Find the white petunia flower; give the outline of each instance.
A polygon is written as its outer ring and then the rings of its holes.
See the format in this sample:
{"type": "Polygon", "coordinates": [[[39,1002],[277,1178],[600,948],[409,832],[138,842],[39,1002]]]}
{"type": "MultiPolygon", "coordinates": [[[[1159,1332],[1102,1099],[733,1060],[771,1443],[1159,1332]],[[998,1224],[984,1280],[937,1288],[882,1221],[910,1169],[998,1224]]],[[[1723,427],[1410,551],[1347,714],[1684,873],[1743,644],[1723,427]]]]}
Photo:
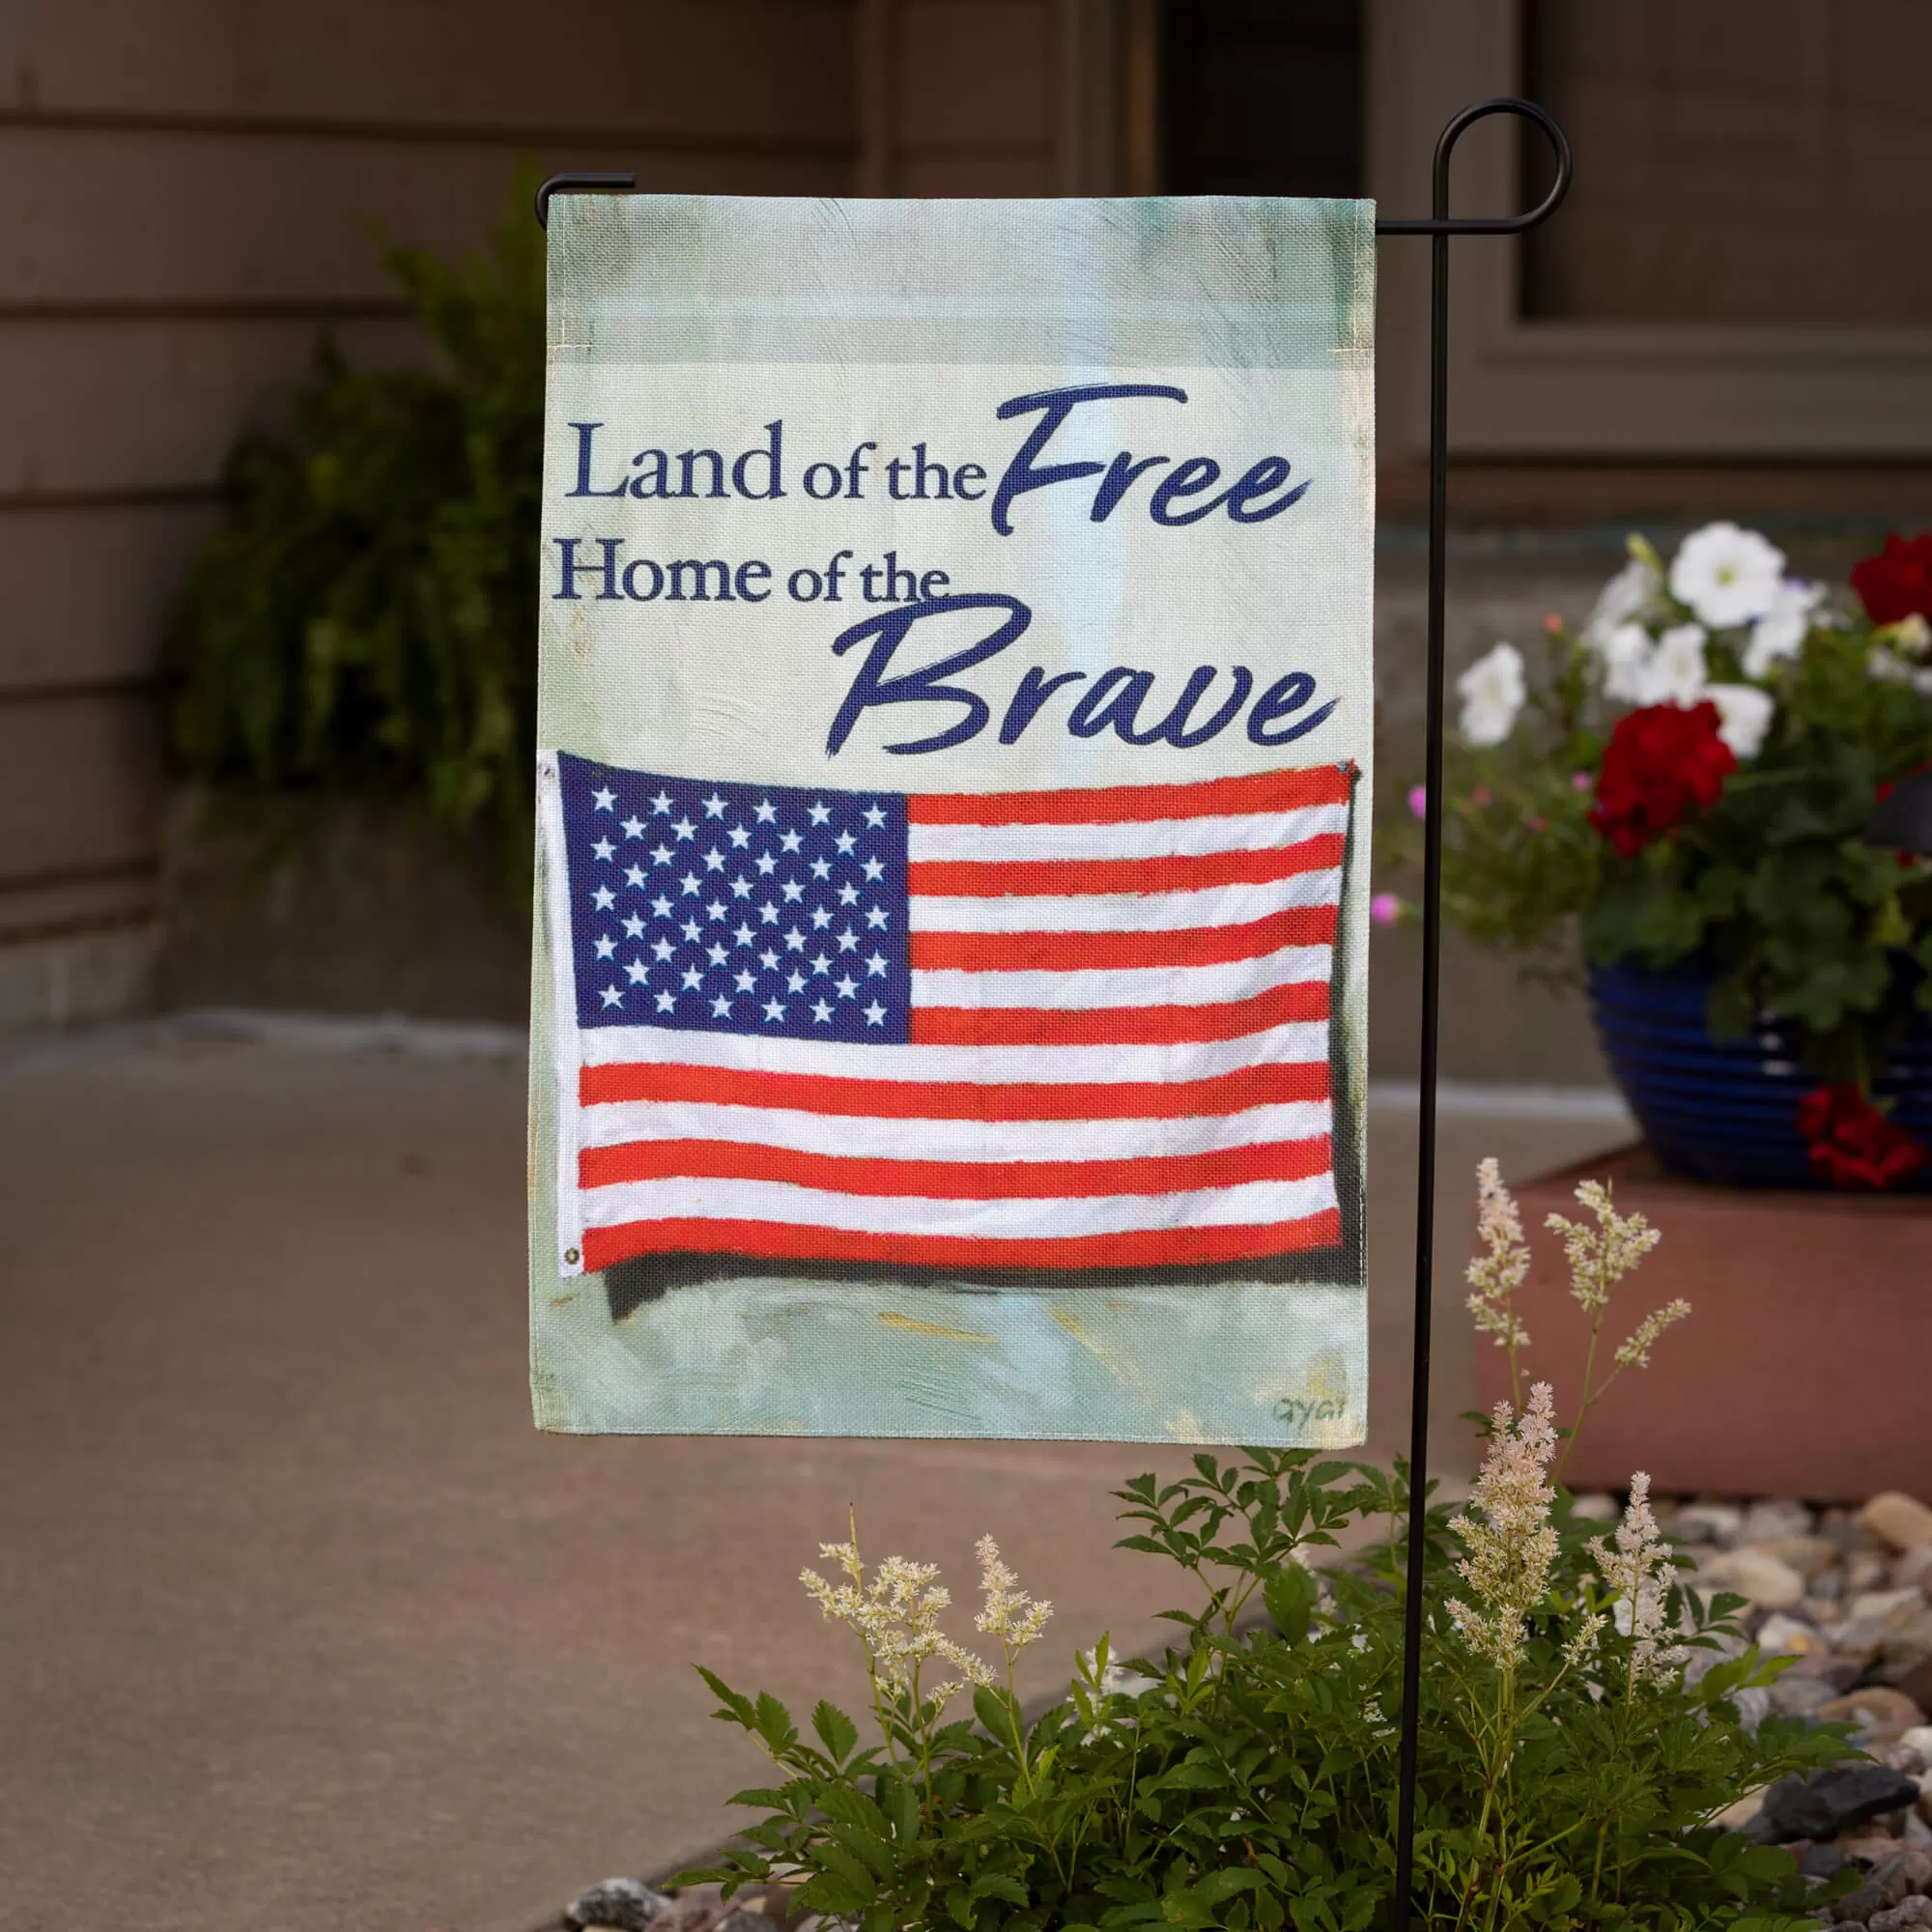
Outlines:
{"type": "Polygon", "coordinates": [[[1785,555],[1761,535],[1721,520],[1704,526],[1685,539],[1669,568],[1670,593],[1710,628],[1722,629],[1752,622],[1771,611],[1783,581],[1785,555]]]}
{"type": "Polygon", "coordinates": [[[1762,677],[1775,664],[1799,655],[1811,625],[1813,612],[1825,594],[1825,585],[1789,581],[1780,585],[1769,611],[1755,621],[1743,659],[1744,670],[1752,678],[1762,677]]]}
{"type": "Polygon", "coordinates": [[[1775,713],[1776,701],[1770,694],[1753,685],[1714,684],[1707,686],[1703,695],[1717,705],[1719,715],[1719,737],[1739,760],[1754,758],[1761,748],[1775,713]]]}
{"type": "Polygon", "coordinates": [[[1656,597],[1662,586],[1654,568],[1642,557],[1634,556],[1604,584],[1582,632],[1584,641],[1594,649],[1604,650],[1612,632],[1629,623],[1656,597]]]}
{"type": "Polygon", "coordinates": [[[1686,706],[1696,704],[1705,695],[1707,672],[1705,657],[1706,632],[1699,624],[1684,624],[1664,630],[1636,680],[1638,698],[1643,705],[1673,703],[1686,706]]]}
{"type": "Polygon", "coordinates": [[[1593,645],[1604,666],[1604,694],[1615,702],[1641,703],[1647,669],[1654,652],[1650,634],[1639,624],[1633,622],[1617,625],[1593,645]]]}
{"type": "Polygon", "coordinates": [[[1457,688],[1463,701],[1459,728],[1465,742],[1476,749],[1498,745],[1508,738],[1526,696],[1524,660],[1515,645],[1501,640],[1459,677],[1457,688]]]}

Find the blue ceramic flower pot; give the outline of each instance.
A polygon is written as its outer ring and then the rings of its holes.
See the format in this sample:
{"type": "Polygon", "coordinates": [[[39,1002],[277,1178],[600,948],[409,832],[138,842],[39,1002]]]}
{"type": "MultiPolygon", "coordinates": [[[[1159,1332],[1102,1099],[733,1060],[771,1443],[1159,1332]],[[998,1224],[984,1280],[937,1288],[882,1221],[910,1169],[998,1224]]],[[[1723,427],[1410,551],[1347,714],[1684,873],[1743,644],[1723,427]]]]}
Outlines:
{"type": "MultiPolygon", "coordinates": [[[[1825,1185],[1812,1171],[1796,1119],[1799,1102],[1819,1081],[1798,1064],[1789,1044],[1772,1022],[1743,1039],[1715,1040],[1705,1020],[1711,975],[1697,967],[1657,971],[1624,964],[1589,970],[1589,989],[1599,1035],[1609,1066],[1657,1158],[1670,1172],[1721,1185],[1812,1189],[1825,1185]]],[[[1920,1012],[1895,1048],[1874,1089],[1896,1101],[1890,1117],[1921,1142],[1932,1144],[1932,1019],[1920,1012]]],[[[1932,1189],[1932,1162],[1895,1191],[1932,1189]]]]}

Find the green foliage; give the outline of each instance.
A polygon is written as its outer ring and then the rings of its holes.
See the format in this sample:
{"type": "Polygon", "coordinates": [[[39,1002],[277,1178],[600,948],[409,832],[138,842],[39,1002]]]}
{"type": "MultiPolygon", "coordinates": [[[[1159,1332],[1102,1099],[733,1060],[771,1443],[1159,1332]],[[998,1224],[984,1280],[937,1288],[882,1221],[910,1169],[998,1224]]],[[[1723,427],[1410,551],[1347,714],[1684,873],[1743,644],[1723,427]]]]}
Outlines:
{"type": "MultiPolygon", "coordinates": [[[[1712,685],[1754,684],[1776,701],[1764,744],[1730,776],[1716,806],[1626,859],[1590,823],[1594,781],[1620,709],[1603,691],[1603,662],[1582,636],[1555,627],[1522,717],[1505,743],[1490,749],[1452,748],[1444,802],[1444,911],[1478,942],[1518,953],[1529,977],[1559,979],[1574,973],[1576,953],[1602,965],[1628,959],[1657,969],[1699,960],[1717,974],[1709,1016],[1719,1037],[1741,1036],[1766,1011],[1789,1026],[1804,1063],[1823,1076],[1867,1084],[1917,1005],[1932,1008],[1932,867],[1862,844],[1879,789],[1932,760],[1932,697],[1914,639],[1875,628],[1854,611],[1820,607],[1799,651],[1747,676],[1744,630],[1712,633],[1706,653],[1712,685]],[[1874,674],[1874,658],[1889,660],[1893,675],[1874,674]]],[[[1670,599],[1660,575],[1643,620],[1652,632],[1692,616],[1670,599]]],[[[1412,861],[1417,843],[1412,828],[1396,829],[1397,854],[1412,861]]],[[[1634,539],[1634,554],[1654,563],[1655,552],[1634,539]]]]}
{"type": "MultiPolygon", "coordinates": [[[[973,1932],[1154,1925],[1247,1932],[1356,1932],[1388,1922],[1393,1886],[1406,1478],[1295,1452],[1250,1450],[1235,1464],[1203,1454],[1180,1482],[1140,1476],[1117,1492],[1134,1528],[1124,1546],[1177,1564],[1202,1593],[1164,1658],[1134,1663],[1151,1683],[1122,1686],[1104,1640],[1081,1660],[1068,1697],[1029,1723],[1009,1689],[979,1688],[972,1720],[943,1721],[944,1699],[885,1690],[879,1743],[858,1749],[856,1725],[821,1703],[808,1742],[774,1699],[747,1697],[704,1672],[724,1719],[762,1743],[783,1781],[736,1797],[763,1816],[713,1869],[682,1875],[737,1885],[802,1875],[798,1903],[878,1932],[918,1925],[973,1932]],[[1368,1560],[1317,1573],[1306,1559],[1358,1517],[1388,1522],[1368,1560]]],[[[1609,1630],[1587,1667],[1565,1661],[1565,1636],[1600,1604],[1584,1536],[1558,1498],[1559,1554],[1516,1678],[1521,1725],[1496,1771],[1497,1671],[1457,1637],[1443,1607],[1455,1586],[1447,1509],[1431,1506],[1417,1849],[1418,1924],[1444,1927],[1798,1927],[1816,1905],[1786,1852],[1754,1846],[1709,1822],[1747,1788],[1842,1757],[1844,1730],[1771,1718],[1749,1732],[1730,1699],[1778,1670],[1734,1640],[1732,1598],[1708,1605],[1672,1587],[1663,1609],[1693,1649],[1737,1648],[1690,1686],[1671,1680],[1624,1694],[1634,1640],[1609,1630]]]]}
{"type": "Polygon", "coordinates": [[[198,557],[177,626],[173,746],[182,768],[219,798],[250,808],[310,796],[377,796],[415,801],[450,834],[487,838],[511,881],[527,874],[531,834],[538,532],[544,367],[543,236],[527,213],[532,182],[522,177],[483,253],[453,268],[424,250],[385,244],[384,263],[432,338],[439,365],[432,373],[355,370],[325,340],[283,429],[243,439],[228,463],[231,519],[198,557]]]}

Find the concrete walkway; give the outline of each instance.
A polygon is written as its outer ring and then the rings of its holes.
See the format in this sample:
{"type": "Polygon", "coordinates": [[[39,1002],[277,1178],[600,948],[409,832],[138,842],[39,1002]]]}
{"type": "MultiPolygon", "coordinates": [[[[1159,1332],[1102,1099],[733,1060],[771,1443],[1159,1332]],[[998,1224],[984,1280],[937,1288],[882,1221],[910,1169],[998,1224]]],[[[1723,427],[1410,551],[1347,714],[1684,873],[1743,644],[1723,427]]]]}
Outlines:
{"type": "MultiPolygon", "coordinates": [[[[0,1922],[24,1932],[124,1927],[161,1932],[523,1932],[583,1884],[611,1873],[661,1870],[729,1830],[728,1793],[761,1776],[741,1734],[714,1724],[691,1661],[794,1699],[854,1697],[860,1682],[842,1634],[821,1624],[792,1579],[857,1505],[864,1546],[942,1561],[965,1598],[974,1537],[991,1529],[1028,1585],[1060,1606],[1026,1690],[1041,1693],[1103,1627],[1137,1644],[1171,1595],[1159,1565],[1112,1550],[1111,1484],[1180,1454],[1098,1445],[540,1437],[531,1428],[525,1378],[523,1065],[514,1060],[307,1050],[288,1045],[160,1038],[41,1056],[0,1067],[0,1342],[11,1396],[0,1415],[0,1922]]],[[[1622,1138],[1614,1122],[1457,1111],[1446,1120],[1435,1414],[1449,1419],[1472,1404],[1472,1353],[1460,1305],[1471,1164],[1486,1150],[1525,1175],[1622,1138]]],[[[1401,1108],[1376,1109],[1371,1151],[1377,1453],[1405,1434],[1412,1122],[1401,1108]]],[[[1444,1424],[1447,1466],[1466,1440],[1444,1424]]]]}

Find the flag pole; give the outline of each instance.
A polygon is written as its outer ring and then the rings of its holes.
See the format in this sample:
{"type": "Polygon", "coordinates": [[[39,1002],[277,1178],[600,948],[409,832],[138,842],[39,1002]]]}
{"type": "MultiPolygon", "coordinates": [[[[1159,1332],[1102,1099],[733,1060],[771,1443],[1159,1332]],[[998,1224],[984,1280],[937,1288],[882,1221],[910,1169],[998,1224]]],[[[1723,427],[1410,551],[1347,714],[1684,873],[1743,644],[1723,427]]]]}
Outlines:
{"type": "Polygon", "coordinates": [[[1418,1771],[1431,1350],[1439,1009],[1445,650],[1449,240],[1457,235],[1510,236],[1534,228],[1555,212],[1569,190],[1573,167],[1567,138],[1551,115],[1532,102],[1507,96],[1471,103],[1449,121],[1435,145],[1429,218],[1378,220],[1378,237],[1423,235],[1431,239],[1427,644],[1422,994],[1418,1086],[1419,1114],[1407,1543],[1401,1699],[1394,1932],[1408,1932],[1413,1909],[1413,1861],[1418,1771]],[[1449,213],[1450,164],[1456,141],[1473,123],[1497,113],[1517,116],[1541,128],[1555,154],[1555,180],[1543,201],[1525,214],[1500,218],[1451,219],[1449,213]]]}

